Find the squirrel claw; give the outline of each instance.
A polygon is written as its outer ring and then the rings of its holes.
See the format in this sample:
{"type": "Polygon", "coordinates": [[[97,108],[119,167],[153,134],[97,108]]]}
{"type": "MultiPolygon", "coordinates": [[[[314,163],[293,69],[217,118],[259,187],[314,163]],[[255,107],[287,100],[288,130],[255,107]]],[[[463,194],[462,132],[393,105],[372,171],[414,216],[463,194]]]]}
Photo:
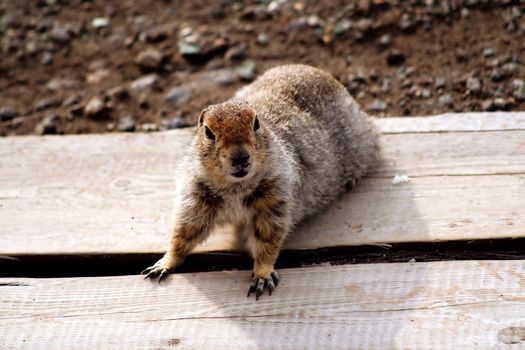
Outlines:
{"type": "Polygon", "coordinates": [[[256,278],[250,286],[247,295],[248,298],[251,294],[251,293],[255,293],[256,301],[258,300],[260,296],[264,293],[265,289],[267,289],[270,296],[272,295],[273,290],[277,287],[279,279],[277,274],[274,270],[269,276],[261,278],[256,278]]]}
{"type": "Polygon", "coordinates": [[[147,268],[141,272],[142,275],[145,274],[147,275],[143,278],[145,279],[159,277],[158,280],[159,283],[167,277],[168,277],[169,273],[170,273],[170,269],[164,267],[158,266],[153,265],[153,266],[147,268]]]}

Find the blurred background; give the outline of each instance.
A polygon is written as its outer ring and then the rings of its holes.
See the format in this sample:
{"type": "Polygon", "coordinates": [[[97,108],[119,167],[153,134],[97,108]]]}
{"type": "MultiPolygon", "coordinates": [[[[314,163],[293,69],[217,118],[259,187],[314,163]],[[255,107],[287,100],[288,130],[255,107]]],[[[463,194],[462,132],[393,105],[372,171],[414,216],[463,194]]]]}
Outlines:
{"type": "Polygon", "coordinates": [[[227,99],[241,86],[248,83],[270,67],[287,63],[304,63],[318,66],[332,73],[355,97],[365,110],[378,117],[411,115],[417,116],[451,112],[509,110],[525,110],[525,18],[525,1],[437,0],[404,1],[388,0],[328,1],[269,0],[251,1],[150,1],[14,0],[0,0],[0,135],[39,134],[66,134],[129,131],[155,131],[194,125],[200,108],[227,99]]]}

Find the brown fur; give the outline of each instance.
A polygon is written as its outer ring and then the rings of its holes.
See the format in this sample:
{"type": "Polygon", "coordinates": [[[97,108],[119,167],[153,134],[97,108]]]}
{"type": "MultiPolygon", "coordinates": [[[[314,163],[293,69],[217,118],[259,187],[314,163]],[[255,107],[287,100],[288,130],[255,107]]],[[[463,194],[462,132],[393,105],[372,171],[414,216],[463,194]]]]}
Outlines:
{"type": "Polygon", "coordinates": [[[258,297],[266,286],[271,293],[278,280],[273,267],[285,238],[297,223],[320,210],[339,196],[360,177],[364,175],[376,158],[378,153],[377,134],[368,118],[346,91],[334,78],[319,69],[300,65],[290,65],[272,69],[264,74],[252,84],[242,89],[229,101],[206,108],[200,115],[198,132],[181,167],[177,184],[176,221],[171,244],[165,256],[147,271],[153,276],[170,271],[181,262],[197,243],[205,239],[214,226],[232,222],[237,229],[237,235],[245,240],[254,260],[254,284],[251,288],[258,297]]]}

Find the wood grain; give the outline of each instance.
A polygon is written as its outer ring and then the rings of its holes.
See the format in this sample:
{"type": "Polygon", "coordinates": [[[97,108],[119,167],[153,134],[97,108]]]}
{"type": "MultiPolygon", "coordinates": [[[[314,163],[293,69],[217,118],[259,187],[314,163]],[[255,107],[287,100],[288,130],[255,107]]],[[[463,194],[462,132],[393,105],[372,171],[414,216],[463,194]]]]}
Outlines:
{"type": "Polygon", "coordinates": [[[525,330],[525,261],[458,261],[452,262],[378,264],[317,267],[281,270],[281,283],[271,297],[265,295],[257,302],[245,295],[250,277],[248,271],[172,275],[163,285],[145,281],[136,276],[58,279],[0,279],[0,349],[166,349],[170,348],[191,349],[518,349],[525,347],[525,337],[520,336],[525,330]]]}
{"type": "Polygon", "coordinates": [[[505,130],[525,130],[525,112],[472,112],[470,113],[449,113],[440,115],[424,117],[397,117],[385,118],[376,120],[378,128],[384,133],[413,133],[456,132],[502,131],[505,130]]]}
{"type": "MultiPolygon", "coordinates": [[[[290,249],[304,249],[329,246],[465,239],[521,237],[525,236],[524,176],[525,172],[525,130],[517,130],[525,113],[467,115],[474,127],[485,128],[483,132],[460,132],[414,133],[410,125],[418,125],[421,132],[429,131],[429,124],[440,130],[460,128],[462,116],[452,115],[421,118],[411,118],[405,129],[409,133],[399,134],[400,127],[392,134],[382,135],[383,161],[369,178],[361,182],[354,191],[292,235],[285,246],[290,249]],[[413,178],[409,184],[394,187],[389,180],[396,174],[405,174],[413,178]],[[495,129],[513,129],[505,131],[487,131],[486,124],[495,129]]],[[[175,169],[194,131],[189,129],[152,134],[126,134],[0,138],[0,240],[0,255],[42,254],[131,253],[163,251],[169,238],[175,169]]],[[[199,251],[231,250],[233,242],[228,230],[221,230],[200,247],[199,251]]],[[[391,125],[384,120],[377,120],[379,125],[391,125]]],[[[382,129],[392,131],[392,125],[382,129]]]]}

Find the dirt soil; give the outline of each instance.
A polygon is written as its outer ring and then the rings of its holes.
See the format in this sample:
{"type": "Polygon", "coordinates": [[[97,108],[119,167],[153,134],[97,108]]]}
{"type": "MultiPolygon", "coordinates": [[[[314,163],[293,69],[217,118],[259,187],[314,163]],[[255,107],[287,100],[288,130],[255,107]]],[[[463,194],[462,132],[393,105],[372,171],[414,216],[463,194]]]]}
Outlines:
{"type": "Polygon", "coordinates": [[[523,1],[427,0],[289,1],[285,0],[233,1],[186,1],[18,0],[0,2],[0,135],[109,132],[118,131],[152,131],[194,125],[199,111],[206,105],[227,99],[237,89],[271,67],[286,63],[306,63],[326,69],[345,85],[366,110],[377,116],[426,115],[452,111],[525,110],[525,18],[523,1]]]}

